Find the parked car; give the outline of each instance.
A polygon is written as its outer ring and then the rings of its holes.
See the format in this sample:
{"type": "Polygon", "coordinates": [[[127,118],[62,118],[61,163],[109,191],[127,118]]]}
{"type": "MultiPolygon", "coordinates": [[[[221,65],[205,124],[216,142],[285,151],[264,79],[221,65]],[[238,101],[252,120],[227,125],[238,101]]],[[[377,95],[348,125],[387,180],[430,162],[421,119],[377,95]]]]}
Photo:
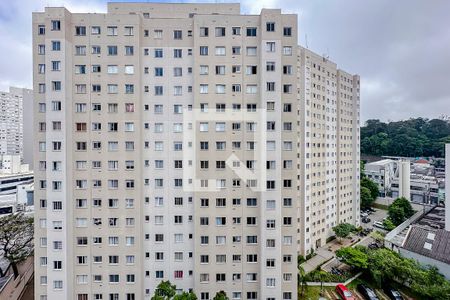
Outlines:
{"type": "Polygon", "coordinates": [[[379,300],[379,299],[374,291],[370,288],[362,284],[358,284],[357,287],[358,292],[360,292],[364,298],[364,299],[369,300],[379,300]]]}
{"type": "Polygon", "coordinates": [[[363,218],[368,216],[368,214],[364,212],[361,212],[360,214],[361,218],[362,216],[363,218]]]}
{"type": "Polygon", "coordinates": [[[385,285],[384,287],[384,291],[387,296],[392,300],[402,300],[404,299],[398,290],[397,290],[393,288],[388,285],[385,285]]]}
{"type": "Polygon", "coordinates": [[[371,219],[367,217],[364,217],[361,219],[363,223],[370,223],[371,219]]]}
{"type": "Polygon", "coordinates": [[[376,243],[372,243],[368,245],[368,248],[371,249],[378,249],[379,247],[380,246],[376,243]]]}
{"type": "Polygon", "coordinates": [[[376,210],[374,208],[371,207],[367,208],[367,209],[372,212],[376,212],[376,210]]]}
{"type": "Polygon", "coordinates": [[[385,229],[385,228],[382,222],[378,221],[377,221],[373,223],[373,227],[376,227],[381,229],[385,229]]]}
{"type": "Polygon", "coordinates": [[[336,284],[336,291],[343,300],[356,300],[352,293],[348,290],[346,286],[342,284],[338,284],[337,286],[336,284]]]}

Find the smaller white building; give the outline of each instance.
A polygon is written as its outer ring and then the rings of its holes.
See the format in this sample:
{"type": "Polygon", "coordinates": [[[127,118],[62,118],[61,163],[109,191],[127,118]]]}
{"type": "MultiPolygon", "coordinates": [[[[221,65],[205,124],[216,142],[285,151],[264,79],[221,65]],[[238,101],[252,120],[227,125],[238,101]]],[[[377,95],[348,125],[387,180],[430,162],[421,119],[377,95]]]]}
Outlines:
{"type": "Polygon", "coordinates": [[[365,173],[367,177],[373,181],[378,185],[379,189],[380,196],[385,196],[389,195],[391,191],[391,187],[393,180],[395,177],[395,171],[396,161],[389,159],[386,159],[374,162],[365,164],[365,173]]]}
{"type": "Polygon", "coordinates": [[[8,174],[25,173],[29,172],[29,165],[27,164],[22,164],[20,155],[0,155],[0,174],[8,174]]]}

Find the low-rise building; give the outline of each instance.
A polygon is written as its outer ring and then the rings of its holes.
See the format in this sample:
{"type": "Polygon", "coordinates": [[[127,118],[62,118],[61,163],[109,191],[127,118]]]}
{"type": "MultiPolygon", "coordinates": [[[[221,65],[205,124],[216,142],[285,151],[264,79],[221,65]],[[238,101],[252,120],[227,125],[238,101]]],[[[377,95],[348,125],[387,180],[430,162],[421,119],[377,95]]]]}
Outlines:
{"type": "Polygon", "coordinates": [[[395,176],[396,161],[389,159],[385,159],[378,161],[365,164],[365,175],[374,182],[378,185],[379,189],[380,196],[386,196],[390,193],[391,189],[392,182],[395,176]]]}

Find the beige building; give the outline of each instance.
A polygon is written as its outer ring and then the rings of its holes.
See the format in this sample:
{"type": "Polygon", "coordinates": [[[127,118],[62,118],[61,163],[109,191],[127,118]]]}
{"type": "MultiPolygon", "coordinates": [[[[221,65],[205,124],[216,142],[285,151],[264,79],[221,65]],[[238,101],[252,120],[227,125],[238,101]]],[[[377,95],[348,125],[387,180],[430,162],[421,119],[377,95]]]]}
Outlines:
{"type": "Polygon", "coordinates": [[[231,299],[297,299],[297,256],[324,244],[334,225],[340,222],[359,223],[359,77],[338,70],[335,64],[298,46],[297,15],[282,14],[279,9],[263,9],[260,15],[241,15],[239,4],[196,4],[108,3],[108,14],[73,14],[63,8],[49,8],[33,15],[35,118],[35,130],[36,299],[100,299],[119,300],[150,299],[160,280],[170,280],[180,291],[193,289],[200,299],[212,299],[217,291],[224,290],[231,299]]]}

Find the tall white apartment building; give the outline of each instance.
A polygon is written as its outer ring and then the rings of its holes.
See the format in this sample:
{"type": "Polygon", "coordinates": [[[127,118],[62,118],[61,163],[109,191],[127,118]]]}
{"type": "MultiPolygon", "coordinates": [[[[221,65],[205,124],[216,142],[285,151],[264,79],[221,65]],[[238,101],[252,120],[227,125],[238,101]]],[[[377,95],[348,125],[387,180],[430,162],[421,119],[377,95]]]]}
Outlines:
{"type": "Polygon", "coordinates": [[[64,8],[49,8],[33,15],[35,143],[35,208],[36,244],[35,299],[97,299],[120,300],[150,299],[160,280],[170,280],[180,291],[193,289],[200,299],[212,299],[217,291],[224,290],[231,299],[297,299],[297,256],[322,245],[331,234],[331,227],[340,222],[359,223],[359,78],[336,69],[336,65],[298,46],[297,16],[274,9],[263,9],[260,15],[240,15],[240,4],[109,3],[107,14],[72,14],[64,8]]]}
{"type": "Polygon", "coordinates": [[[29,117],[33,115],[32,105],[33,99],[32,97],[33,91],[28,89],[10,87],[8,92],[0,92],[0,154],[19,155],[24,158],[26,163],[32,163],[32,138],[31,136],[33,120],[26,120],[24,125],[24,112],[29,117]],[[26,135],[26,139],[24,139],[25,134],[24,130],[24,126],[29,126],[30,135],[26,135]],[[25,150],[24,143],[27,146],[25,150]],[[26,155],[23,151],[27,151],[26,155]]]}
{"type": "Polygon", "coordinates": [[[350,74],[338,69],[336,64],[324,57],[314,53],[306,48],[298,47],[300,85],[299,90],[300,100],[300,129],[301,151],[299,169],[300,182],[304,185],[301,190],[299,227],[300,235],[300,254],[308,254],[313,250],[324,245],[329,237],[333,235],[332,227],[343,222],[359,225],[359,202],[360,154],[359,117],[360,113],[359,102],[359,76],[350,74]]]}

